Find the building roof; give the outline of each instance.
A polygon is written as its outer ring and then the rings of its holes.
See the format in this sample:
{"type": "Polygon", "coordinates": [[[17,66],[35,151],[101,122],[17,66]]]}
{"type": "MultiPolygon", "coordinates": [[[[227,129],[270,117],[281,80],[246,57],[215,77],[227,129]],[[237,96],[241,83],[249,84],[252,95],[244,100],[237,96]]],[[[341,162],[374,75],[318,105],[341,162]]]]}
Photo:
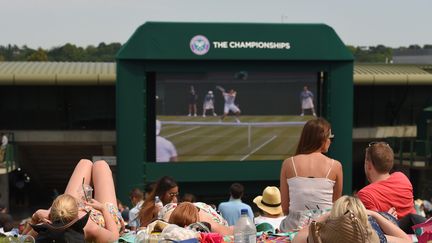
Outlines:
{"type": "Polygon", "coordinates": [[[116,76],[116,67],[115,63],[91,62],[0,62],[0,85],[114,85],[116,76]]]}
{"type": "Polygon", "coordinates": [[[353,80],[355,85],[423,85],[432,85],[432,74],[426,70],[428,68],[425,66],[412,65],[394,64],[354,64],[354,76],[353,80]]]}
{"type": "MultiPolygon", "coordinates": [[[[0,62],[0,85],[99,85],[114,85],[116,80],[116,63],[88,62],[0,62]]],[[[362,64],[356,63],[354,66],[354,85],[432,85],[432,65],[412,65],[390,64],[362,64]]]]}

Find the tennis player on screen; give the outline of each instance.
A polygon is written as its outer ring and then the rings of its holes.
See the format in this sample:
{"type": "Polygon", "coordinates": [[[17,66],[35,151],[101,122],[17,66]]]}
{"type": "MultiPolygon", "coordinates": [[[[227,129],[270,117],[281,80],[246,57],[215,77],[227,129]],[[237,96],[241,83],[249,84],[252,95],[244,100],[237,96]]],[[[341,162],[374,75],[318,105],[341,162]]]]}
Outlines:
{"type": "Polygon", "coordinates": [[[300,93],[301,105],[302,113],[301,111],[301,116],[304,116],[304,111],[307,109],[311,109],[313,116],[316,116],[315,109],[314,111],[313,97],[314,97],[313,93],[309,90],[308,91],[308,86],[305,85],[302,92],[300,93]]]}
{"type": "Polygon", "coordinates": [[[235,104],[235,100],[237,92],[236,91],[232,89],[227,92],[222,87],[218,86],[216,87],[221,91],[225,101],[224,108],[224,113],[221,117],[221,121],[228,115],[229,111],[232,111],[236,116],[235,121],[238,123],[240,123],[239,116],[241,111],[240,110],[235,104]]]}

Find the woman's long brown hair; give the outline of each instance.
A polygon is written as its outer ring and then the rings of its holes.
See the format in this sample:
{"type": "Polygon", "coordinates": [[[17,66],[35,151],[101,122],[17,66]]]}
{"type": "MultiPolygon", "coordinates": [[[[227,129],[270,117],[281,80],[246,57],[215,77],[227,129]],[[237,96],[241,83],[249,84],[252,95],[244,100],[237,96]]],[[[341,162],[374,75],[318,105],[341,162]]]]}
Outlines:
{"type": "MultiPolygon", "coordinates": [[[[168,176],[164,176],[157,182],[153,190],[145,200],[140,210],[138,215],[140,222],[140,227],[146,227],[150,223],[157,217],[158,211],[155,205],[155,197],[158,196],[162,201],[166,192],[173,188],[177,186],[177,184],[174,179],[168,176]]],[[[163,202],[164,205],[169,202],[163,202]]]]}
{"type": "Polygon", "coordinates": [[[297,148],[296,155],[303,154],[309,154],[314,152],[320,149],[326,141],[327,138],[329,138],[331,130],[331,126],[329,122],[323,118],[316,118],[318,119],[309,120],[303,128],[297,148]]]}

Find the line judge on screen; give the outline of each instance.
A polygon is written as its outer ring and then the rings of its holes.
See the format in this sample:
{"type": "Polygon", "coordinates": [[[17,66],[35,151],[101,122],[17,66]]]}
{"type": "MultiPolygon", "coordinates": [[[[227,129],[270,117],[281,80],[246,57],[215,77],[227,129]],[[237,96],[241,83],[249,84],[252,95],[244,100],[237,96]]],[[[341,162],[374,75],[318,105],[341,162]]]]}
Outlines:
{"type": "Polygon", "coordinates": [[[156,120],[156,162],[176,162],[177,160],[177,152],[175,147],[172,142],[160,136],[159,135],[159,134],[161,130],[161,122],[158,120],[156,120]]]}
{"type": "Polygon", "coordinates": [[[301,116],[305,116],[304,115],[305,110],[310,109],[311,109],[313,116],[316,116],[315,109],[314,111],[313,97],[314,97],[313,93],[309,90],[307,85],[306,84],[300,94],[301,103],[301,107],[302,113],[301,111],[301,116]]]}

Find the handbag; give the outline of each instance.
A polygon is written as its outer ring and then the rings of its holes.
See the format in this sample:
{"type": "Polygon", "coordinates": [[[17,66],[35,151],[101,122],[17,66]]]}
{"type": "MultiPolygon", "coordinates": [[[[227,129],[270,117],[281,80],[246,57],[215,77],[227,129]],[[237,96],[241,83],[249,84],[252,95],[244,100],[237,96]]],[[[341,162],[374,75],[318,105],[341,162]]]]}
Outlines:
{"type": "Polygon", "coordinates": [[[83,229],[87,222],[90,214],[90,212],[81,218],[77,218],[66,224],[56,222],[51,224],[47,223],[36,224],[31,226],[38,234],[35,240],[36,243],[47,243],[49,242],[64,243],[85,242],[85,238],[83,229]]]}
{"type": "Polygon", "coordinates": [[[352,211],[348,211],[343,215],[332,219],[328,219],[323,222],[312,221],[309,227],[308,243],[324,243],[343,242],[347,242],[364,243],[369,242],[367,235],[367,231],[352,211]]]}
{"type": "Polygon", "coordinates": [[[412,228],[416,234],[418,241],[418,243],[424,243],[428,242],[432,240],[432,218],[426,221],[426,222],[414,225],[412,228]]]}

